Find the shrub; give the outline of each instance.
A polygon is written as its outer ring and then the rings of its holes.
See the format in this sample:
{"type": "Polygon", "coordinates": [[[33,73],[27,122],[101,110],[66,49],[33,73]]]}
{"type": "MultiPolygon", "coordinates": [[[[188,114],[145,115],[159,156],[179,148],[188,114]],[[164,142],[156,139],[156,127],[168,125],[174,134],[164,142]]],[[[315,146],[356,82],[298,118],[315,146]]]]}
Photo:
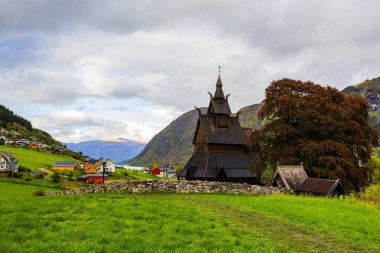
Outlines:
{"type": "Polygon", "coordinates": [[[18,166],[18,171],[21,172],[31,172],[31,169],[25,167],[21,165],[18,166]]]}
{"type": "Polygon", "coordinates": [[[13,178],[23,178],[23,174],[25,173],[22,172],[14,172],[13,174],[13,178]]]}
{"type": "Polygon", "coordinates": [[[44,173],[37,173],[35,176],[36,179],[44,179],[45,175],[44,173]]]}
{"type": "Polygon", "coordinates": [[[61,175],[57,172],[59,171],[55,171],[51,177],[52,178],[54,182],[59,182],[61,179],[61,175]]]}
{"type": "Polygon", "coordinates": [[[42,190],[37,190],[39,191],[36,191],[32,194],[35,196],[44,196],[45,194],[46,193],[42,190]]]}
{"type": "Polygon", "coordinates": [[[275,171],[275,169],[268,163],[267,162],[265,169],[260,178],[260,182],[265,185],[268,185],[269,183],[272,179],[274,175],[275,171]]]}

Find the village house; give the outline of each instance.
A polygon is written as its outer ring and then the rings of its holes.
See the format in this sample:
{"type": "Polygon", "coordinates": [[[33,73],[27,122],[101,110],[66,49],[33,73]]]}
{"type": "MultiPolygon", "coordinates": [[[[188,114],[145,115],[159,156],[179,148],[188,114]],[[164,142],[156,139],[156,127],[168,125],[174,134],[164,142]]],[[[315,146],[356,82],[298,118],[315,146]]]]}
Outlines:
{"type": "Polygon", "coordinates": [[[151,174],[158,176],[160,175],[161,171],[165,170],[163,169],[165,168],[161,168],[155,167],[157,168],[153,168],[151,172],[151,174]]]}
{"type": "Polygon", "coordinates": [[[78,169],[78,165],[77,162],[68,162],[64,161],[66,162],[56,162],[53,166],[53,170],[65,170],[72,171],[78,169]]]}
{"type": "Polygon", "coordinates": [[[169,168],[155,168],[152,170],[152,174],[165,178],[175,178],[177,176],[177,172],[173,169],[169,168]]]}
{"type": "Polygon", "coordinates": [[[256,180],[256,175],[252,170],[258,159],[256,154],[252,150],[252,145],[251,141],[252,129],[242,128],[239,121],[238,116],[231,116],[231,112],[228,100],[229,95],[225,96],[222,87],[222,82],[219,74],[216,86],[216,90],[214,94],[209,93],[210,100],[207,113],[203,114],[201,110],[197,108],[198,112],[198,120],[193,140],[194,152],[182,171],[178,173],[178,179],[195,180],[226,181],[254,183],[256,180]]]}
{"type": "MultiPolygon", "coordinates": [[[[103,182],[103,174],[87,174],[77,177],[77,180],[80,181],[87,183],[95,183],[95,184],[103,182]]],[[[105,181],[108,180],[108,174],[107,176],[105,173],[104,178],[105,181]]]]}
{"type": "Polygon", "coordinates": [[[281,188],[284,188],[288,191],[294,193],[300,193],[318,195],[340,195],[346,193],[344,187],[339,179],[333,180],[325,179],[309,178],[306,173],[304,169],[302,164],[300,165],[278,165],[274,176],[269,185],[281,188]]]}
{"type": "Polygon", "coordinates": [[[102,173],[104,168],[104,172],[109,172],[113,173],[116,172],[116,163],[109,159],[107,159],[103,164],[102,168],[99,168],[98,173],[102,173]]]}
{"type": "Polygon", "coordinates": [[[38,149],[39,147],[39,145],[35,143],[28,143],[28,147],[32,149],[38,149]]]}
{"type": "Polygon", "coordinates": [[[96,160],[98,159],[90,159],[84,164],[83,168],[87,174],[95,174],[99,172],[99,171],[103,171],[103,161],[102,159],[96,160]]]}
{"type": "Polygon", "coordinates": [[[176,170],[169,168],[167,169],[166,169],[160,172],[160,177],[169,178],[174,178],[178,175],[177,174],[176,170]]]}
{"type": "Polygon", "coordinates": [[[1,151],[0,152],[0,174],[4,175],[8,175],[10,173],[19,171],[18,170],[18,160],[11,154],[7,152],[1,151]]]}

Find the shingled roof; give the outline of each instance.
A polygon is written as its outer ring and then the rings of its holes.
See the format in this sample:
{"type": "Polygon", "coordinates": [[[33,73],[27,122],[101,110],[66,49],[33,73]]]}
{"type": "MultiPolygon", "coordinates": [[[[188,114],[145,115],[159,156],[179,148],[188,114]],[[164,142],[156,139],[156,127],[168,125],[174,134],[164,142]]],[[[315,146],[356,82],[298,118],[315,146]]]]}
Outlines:
{"type": "Polygon", "coordinates": [[[184,177],[188,174],[193,178],[215,178],[220,177],[222,172],[228,178],[255,178],[257,175],[250,170],[251,166],[256,163],[257,159],[256,154],[246,154],[242,153],[230,154],[223,154],[204,152],[195,152],[190,159],[185,169],[180,172],[177,176],[184,177]]]}
{"type": "Polygon", "coordinates": [[[65,167],[74,166],[78,163],[76,162],[70,162],[64,161],[62,162],[57,162],[52,166],[57,167],[65,167]]]}
{"type": "Polygon", "coordinates": [[[237,118],[229,117],[228,120],[228,124],[229,124],[227,128],[218,128],[216,124],[216,118],[211,115],[200,115],[198,124],[200,124],[205,132],[207,143],[214,144],[227,144],[242,145],[246,145],[246,141],[244,137],[244,134],[242,130],[239,122],[237,118]]]}
{"type": "Polygon", "coordinates": [[[338,179],[334,180],[313,178],[308,178],[308,177],[302,165],[278,165],[274,176],[269,185],[280,187],[285,187],[288,191],[295,192],[300,192],[309,194],[324,195],[335,193],[340,194],[344,194],[345,190],[340,180],[338,179]]]}
{"type": "Polygon", "coordinates": [[[274,176],[272,181],[271,181],[270,185],[274,185],[280,187],[282,186],[281,183],[283,183],[285,188],[290,191],[295,191],[297,187],[301,185],[308,177],[302,165],[278,165],[274,176]],[[278,180],[280,179],[281,181],[278,180]]]}
{"type": "Polygon", "coordinates": [[[300,192],[318,194],[323,195],[332,193],[335,189],[336,190],[341,193],[345,192],[344,191],[343,187],[340,180],[338,179],[334,180],[322,179],[312,178],[308,178],[295,190],[300,192]]]}

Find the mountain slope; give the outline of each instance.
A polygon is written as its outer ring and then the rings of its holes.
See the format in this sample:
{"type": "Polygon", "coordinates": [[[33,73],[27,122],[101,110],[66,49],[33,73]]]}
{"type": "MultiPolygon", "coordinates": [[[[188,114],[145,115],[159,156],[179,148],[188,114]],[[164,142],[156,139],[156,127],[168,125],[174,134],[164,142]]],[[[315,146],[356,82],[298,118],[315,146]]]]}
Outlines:
{"type": "Polygon", "coordinates": [[[191,155],[193,151],[192,144],[192,140],[195,130],[198,114],[196,110],[194,109],[182,115],[172,122],[164,129],[152,138],[152,139],[146,146],[142,152],[132,160],[129,163],[133,165],[146,165],[155,162],[166,165],[184,165],[191,155]]]}
{"type": "Polygon", "coordinates": [[[360,95],[365,97],[368,101],[370,106],[369,121],[370,125],[380,130],[380,77],[370,80],[366,80],[363,82],[359,84],[353,86],[349,86],[342,90],[343,93],[354,95],[360,95]]]}
{"type": "Polygon", "coordinates": [[[121,162],[130,159],[134,157],[142,151],[146,144],[138,142],[120,138],[113,140],[96,140],[88,141],[77,143],[66,143],[67,147],[72,150],[83,153],[83,155],[87,155],[93,158],[98,158],[111,159],[116,162],[121,162]]]}
{"type": "MultiPolygon", "coordinates": [[[[129,164],[143,166],[154,162],[165,165],[185,165],[189,159],[193,152],[192,140],[195,130],[198,117],[198,112],[194,109],[182,115],[172,122],[164,129],[152,138],[152,139],[141,153],[129,162],[129,164]]],[[[261,104],[250,105],[239,110],[239,117],[242,127],[256,128],[260,128],[262,124],[256,115],[258,110],[261,108],[261,104]]],[[[204,113],[207,108],[201,108],[204,113]]]]}

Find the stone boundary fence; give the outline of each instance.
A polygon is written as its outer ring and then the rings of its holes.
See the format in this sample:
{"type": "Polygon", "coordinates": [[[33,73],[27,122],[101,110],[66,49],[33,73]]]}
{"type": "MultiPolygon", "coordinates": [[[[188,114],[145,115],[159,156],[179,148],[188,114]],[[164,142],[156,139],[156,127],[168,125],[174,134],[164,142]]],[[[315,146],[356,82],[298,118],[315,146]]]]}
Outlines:
{"type": "Polygon", "coordinates": [[[252,185],[245,183],[218,182],[210,181],[192,181],[180,180],[176,181],[160,180],[126,180],[124,181],[119,181],[106,184],[99,184],[81,188],[66,190],[45,192],[44,196],[61,195],[83,194],[102,193],[112,192],[110,193],[127,192],[141,193],[148,192],[165,192],[188,193],[222,193],[237,194],[260,195],[266,195],[283,193],[283,190],[276,187],[271,187],[252,185]]]}

